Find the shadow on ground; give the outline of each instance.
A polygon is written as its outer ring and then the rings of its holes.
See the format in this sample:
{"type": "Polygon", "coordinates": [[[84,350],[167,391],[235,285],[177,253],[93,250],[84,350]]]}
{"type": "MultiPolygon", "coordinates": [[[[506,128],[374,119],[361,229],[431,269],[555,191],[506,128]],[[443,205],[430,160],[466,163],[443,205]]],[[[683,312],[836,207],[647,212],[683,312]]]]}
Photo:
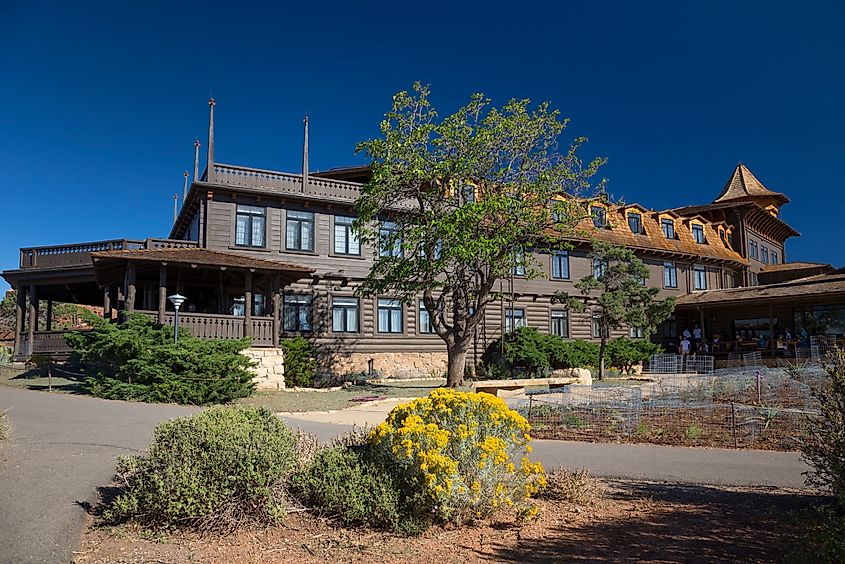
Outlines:
{"type": "Polygon", "coordinates": [[[492,560],[509,562],[549,562],[643,561],[678,562],[706,562],[729,561],[752,562],[784,562],[794,547],[789,525],[795,513],[818,503],[825,498],[815,495],[760,489],[753,491],[734,491],[709,487],[642,483],[610,482],[609,497],[633,502],[630,514],[596,519],[583,524],[564,527],[540,540],[524,540],[512,547],[498,550],[492,560]]]}
{"type": "Polygon", "coordinates": [[[0,384],[37,391],[45,391],[51,389],[55,392],[83,395],[89,394],[85,387],[85,380],[86,376],[79,371],[78,367],[67,367],[62,365],[52,367],[52,386],[44,368],[31,368],[23,370],[3,367],[0,371],[0,384]]]}

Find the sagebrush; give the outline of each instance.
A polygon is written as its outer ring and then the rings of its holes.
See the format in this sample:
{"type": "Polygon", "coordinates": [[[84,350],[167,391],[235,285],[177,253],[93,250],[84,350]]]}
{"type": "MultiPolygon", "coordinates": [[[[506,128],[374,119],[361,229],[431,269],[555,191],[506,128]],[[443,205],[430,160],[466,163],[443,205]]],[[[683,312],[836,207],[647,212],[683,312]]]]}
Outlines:
{"type": "Polygon", "coordinates": [[[142,314],[128,314],[126,320],[120,323],[111,323],[83,309],[84,320],[92,327],[90,331],[78,331],[67,333],[66,339],[90,376],[87,381],[90,392],[95,396],[113,399],[198,405],[229,402],[235,399],[249,396],[254,389],[253,376],[249,369],[252,362],[240,352],[250,345],[250,340],[197,339],[180,327],[178,346],[173,343],[173,327],[159,325],[142,314]]]}
{"type": "Polygon", "coordinates": [[[266,408],[222,406],[214,406],[195,415],[162,423],[156,429],[147,455],[118,458],[116,474],[122,491],[106,511],[106,518],[118,521],[130,521],[149,526],[192,526],[200,529],[231,530],[246,524],[278,522],[284,516],[289,505],[285,485],[297,465],[296,439],[292,432],[266,408]]]}

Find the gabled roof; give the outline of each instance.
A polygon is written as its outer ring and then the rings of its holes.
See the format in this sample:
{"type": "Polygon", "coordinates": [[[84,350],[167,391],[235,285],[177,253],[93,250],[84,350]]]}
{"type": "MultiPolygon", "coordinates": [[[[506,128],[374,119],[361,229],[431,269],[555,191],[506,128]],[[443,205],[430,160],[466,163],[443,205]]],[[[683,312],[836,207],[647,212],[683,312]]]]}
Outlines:
{"type": "Polygon", "coordinates": [[[783,194],[768,190],[751,172],[744,164],[739,163],[736,167],[722,191],[720,195],[715,199],[713,203],[718,203],[730,201],[753,199],[757,197],[767,197],[778,201],[781,205],[789,202],[789,199],[783,194]]]}

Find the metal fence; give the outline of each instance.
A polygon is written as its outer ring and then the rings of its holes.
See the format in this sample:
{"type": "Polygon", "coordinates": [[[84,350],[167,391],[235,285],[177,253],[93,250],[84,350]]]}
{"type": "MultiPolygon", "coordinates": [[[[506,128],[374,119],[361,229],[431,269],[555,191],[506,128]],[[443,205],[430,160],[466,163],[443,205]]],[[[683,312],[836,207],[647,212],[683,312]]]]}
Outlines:
{"type": "Polygon", "coordinates": [[[687,355],[662,354],[652,356],[642,372],[650,374],[712,374],[714,369],[714,357],[709,355],[693,354],[687,355]]]}
{"type": "Polygon", "coordinates": [[[794,450],[807,438],[814,418],[818,417],[818,406],[812,390],[824,381],[824,371],[817,367],[796,378],[782,369],[757,369],[705,375],[667,373],[642,386],[571,386],[563,392],[531,395],[517,407],[528,417],[537,437],[595,441],[638,442],[700,446],[794,450]]]}

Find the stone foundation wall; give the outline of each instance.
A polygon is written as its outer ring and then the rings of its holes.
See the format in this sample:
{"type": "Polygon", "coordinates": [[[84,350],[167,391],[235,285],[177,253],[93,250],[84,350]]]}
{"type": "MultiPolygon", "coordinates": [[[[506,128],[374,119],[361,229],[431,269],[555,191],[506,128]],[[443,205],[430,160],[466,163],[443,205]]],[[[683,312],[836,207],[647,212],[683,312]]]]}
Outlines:
{"type": "Polygon", "coordinates": [[[241,352],[246,356],[258,364],[250,370],[255,374],[254,381],[256,384],[256,389],[263,390],[276,390],[285,388],[284,373],[284,354],[282,349],[278,348],[250,348],[241,352]]]}
{"type": "Polygon", "coordinates": [[[410,352],[394,353],[374,352],[372,353],[352,353],[331,355],[320,360],[321,370],[335,374],[355,373],[368,371],[368,360],[373,359],[373,369],[388,378],[420,378],[429,376],[436,377],[444,377],[447,370],[447,354],[443,352],[410,352]]]}

